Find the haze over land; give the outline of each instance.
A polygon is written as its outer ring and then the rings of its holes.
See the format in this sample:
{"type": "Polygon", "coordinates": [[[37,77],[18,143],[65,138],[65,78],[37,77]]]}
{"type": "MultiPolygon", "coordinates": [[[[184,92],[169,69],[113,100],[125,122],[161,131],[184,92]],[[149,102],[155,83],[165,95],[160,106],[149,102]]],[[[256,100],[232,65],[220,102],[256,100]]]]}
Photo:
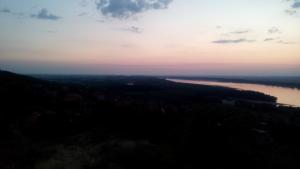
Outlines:
{"type": "Polygon", "coordinates": [[[181,75],[261,75],[292,76],[300,74],[300,13],[298,0],[200,0],[157,0],[153,1],[143,0],[134,1],[126,0],[75,0],[46,0],[42,1],[34,0],[0,0],[0,66],[4,69],[25,74],[37,73],[46,74],[149,74],[162,75],[166,74],[181,75]]]}

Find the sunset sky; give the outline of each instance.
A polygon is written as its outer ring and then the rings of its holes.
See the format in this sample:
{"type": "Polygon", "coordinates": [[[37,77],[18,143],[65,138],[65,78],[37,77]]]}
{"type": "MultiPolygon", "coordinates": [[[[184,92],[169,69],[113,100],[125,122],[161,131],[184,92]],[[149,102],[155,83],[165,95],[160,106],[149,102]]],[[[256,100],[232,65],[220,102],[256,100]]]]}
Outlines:
{"type": "Polygon", "coordinates": [[[29,74],[94,74],[187,75],[286,75],[291,76],[300,75],[300,1],[296,0],[0,0],[0,68],[20,73],[29,74]]]}

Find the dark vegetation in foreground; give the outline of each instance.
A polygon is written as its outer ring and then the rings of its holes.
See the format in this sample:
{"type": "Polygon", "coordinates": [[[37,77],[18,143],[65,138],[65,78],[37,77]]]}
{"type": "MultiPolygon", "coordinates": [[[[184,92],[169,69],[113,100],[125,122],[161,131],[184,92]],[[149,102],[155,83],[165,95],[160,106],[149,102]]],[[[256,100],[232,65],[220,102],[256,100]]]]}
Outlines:
{"type": "Polygon", "coordinates": [[[237,102],[232,106],[223,100],[257,100],[275,102],[275,98],[258,93],[250,92],[243,92],[227,88],[182,84],[178,84],[154,77],[124,77],[70,76],[66,77],[58,76],[45,77],[48,81],[18,75],[7,72],[0,72],[0,130],[1,134],[0,145],[0,169],[7,169],[172,169],[176,168],[189,169],[203,168],[216,169],[300,169],[300,110],[295,108],[278,107],[267,104],[256,104],[244,101],[237,102]]]}

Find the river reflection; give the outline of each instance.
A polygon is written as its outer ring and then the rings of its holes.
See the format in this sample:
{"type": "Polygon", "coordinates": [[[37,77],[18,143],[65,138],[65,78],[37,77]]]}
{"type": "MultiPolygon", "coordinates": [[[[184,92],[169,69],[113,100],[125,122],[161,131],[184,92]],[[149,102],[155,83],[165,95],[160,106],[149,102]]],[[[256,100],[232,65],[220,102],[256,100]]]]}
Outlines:
{"type": "Polygon", "coordinates": [[[300,90],[298,89],[289,88],[285,87],[281,87],[265,85],[257,84],[242,83],[222,82],[211,81],[197,80],[192,80],[172,79],[167,79],[167,80],[179,83],[198,84],[202,85],[219,86],[234,88],[240,90],[246,90],[255,91],[267,94],[273,96],[277,98],[277,102],[281,104],[285,104],[300,107],[300,90]]]}

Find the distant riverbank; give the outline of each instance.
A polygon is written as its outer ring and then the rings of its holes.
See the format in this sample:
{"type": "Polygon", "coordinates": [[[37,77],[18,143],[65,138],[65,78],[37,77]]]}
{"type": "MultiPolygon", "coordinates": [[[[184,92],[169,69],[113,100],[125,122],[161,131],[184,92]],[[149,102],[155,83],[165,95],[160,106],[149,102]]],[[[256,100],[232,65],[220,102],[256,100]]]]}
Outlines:
{"type": "Polygon", "coordinates": [[[170,78],[166,80],[179,83],[196,84],[200,85],[219,86],[233,88],[235,89],[242,90],[254,91],[259,92],[276,97],[279,104],[288,105],[299,107],[300,107],[300,90],[295,88],[281,87],[265,85],[260,84],[246,83],[227,82],[223,82],[204,80],[194,80],[176,79],[172,79],[170,78]]]}
{"type": "Polygon", "coordinates": [[[300,77],[253,77],[246,77],[248,76],[242,77],[244,76],[238,77],[230,77],[232,76],[224,77],[200,77],[196,77],[172,76],[174,77],[169,77],[167,78],[174,79],[194,80],[212,81],[219,82],[231,82],[238,83],[257,84],[273,86],[284,87],[300,89],[300,77]]]}

